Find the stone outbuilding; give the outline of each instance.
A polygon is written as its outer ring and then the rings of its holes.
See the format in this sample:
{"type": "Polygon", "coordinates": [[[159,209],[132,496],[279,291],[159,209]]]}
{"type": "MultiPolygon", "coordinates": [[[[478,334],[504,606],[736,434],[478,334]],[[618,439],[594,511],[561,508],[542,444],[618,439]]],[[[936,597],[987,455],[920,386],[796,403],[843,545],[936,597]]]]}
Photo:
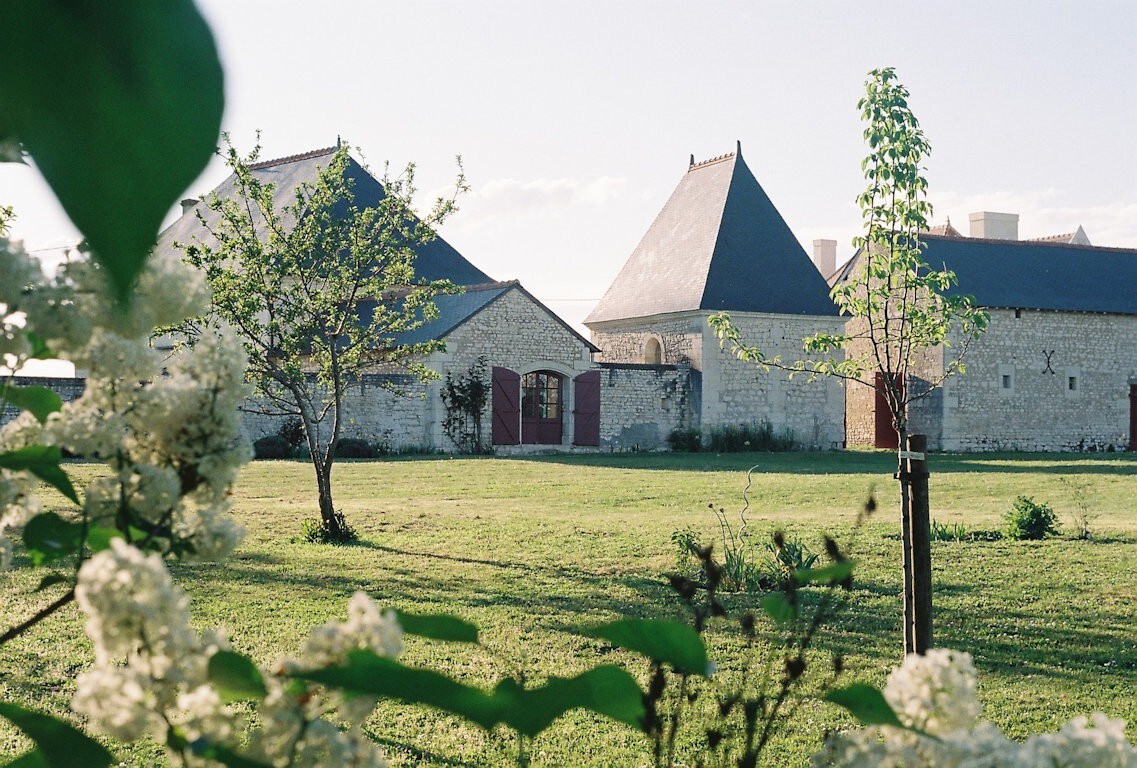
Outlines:
{"type": "MultiPolygon", "coordinates": [[[[666,434],[680,422],[690,372],[675,365],[644,370],[598,365],[593,358],[600,350],[540,302],[517,281],[496,282],[439,236],[416,247],[415,274],[423,280],[448,279],[464,288],[460,293],[436,297],[437,317],[397,338],[399,345],[438,340],[445,347],[418,360],[440,377],[424,383],[405,371],[378,369],[367,373],[346,391],[343,435],[386,445],[392,450],[419,449],[451,450],[455,447],[443,426],[447,415],[441,395],[445,377],[464,377],[482,368],[492,391],[483,416],[484,442],[505,453],[545,450],[653,449],[665,444],[666,434]]],[[[255,164],[250,169],[261,182],[273,184],[277,209],[294,202],[300,185],[312,184],[337,148],[333,147],[255,164]]],[[[198,218],[198,212],[210,224],[218,215],[196,200],[186,200],[182,216],[162,233],[155,251],[178,255],[176,243],[209,242],[211,236],[198,218]]],[[[382,184],[352,159],[346,169],[358,207],[375,205],[386,193],[382,184]]],[[[244,424],[253,439],[279,431],[285,417],[264,415],[258,403],[248,403],[244,424]]],[[[227,178],[214,192],[221,198],[235,196],[234,177],[227,178]]],[[[360,302],[361,316],[365,316],[374,302],[360,302]]]]}
{"type": "MultiPolygon", "coordinates": [[[[1137,343],[1137,250],[1091,246],[1084,230],[1035,240],[1018,240],[1018,215],[983,212],[971,215],[971,238],[949,226],[921,236],[923,260],[935,269],[949,269],[957,275],[954,293],[970,296],[990,314],[989,328],[965,352],[966,373],[949,378],[943,387],[914,403],[910,413],[910,431],[926,433],[932,449],[971,451],[997,450],[1039,451],[1125,450],[1131,448],[1137,428],[1137,343]]],[[[850,386],[847,401],[848,444],[887,446],[896,444],[886,406],[871,388],[850,386]]],[[[936,347],[912,371],[907,384],[912,392],[941,377],[952,352],[936,347]]],[[[856,265],[856,256],[834,278],[848,279],[856,265]]]]}
{"type": "Polygon", "coordinates": [[[691,396],[687,426],[700,428],[705,439],[716,427],[767,422],[777,430],[791,432],[798,442],[808,447],[831,448],[844,443],[844,395],[840,381],[792,379],[776,369],[766,373],[722,350],[707,321],[712,314],[726,310],[747,341],[790,362],[802,356],[802,339],[819,332],[838,332],[843,325],[826,282],[744,162],[739,145],[735,152],[698,163],[692,157],[683,178],[592,313],[584,320],[604,364],[686,366],[698,374],[699,391],[691,396]]]}

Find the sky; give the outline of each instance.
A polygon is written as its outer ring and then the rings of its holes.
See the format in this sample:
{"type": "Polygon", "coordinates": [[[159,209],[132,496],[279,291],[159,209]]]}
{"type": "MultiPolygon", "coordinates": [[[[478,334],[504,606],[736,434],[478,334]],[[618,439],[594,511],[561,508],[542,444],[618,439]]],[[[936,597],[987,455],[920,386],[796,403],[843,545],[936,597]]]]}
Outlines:
{"type": "MultiPolygon", "coordinates": [[[[865,185],[859,166],[865,151],[856,104],[870,68],[894,66],[933,148],[925,166],[937,224],[948,219],[965,234],[970,211],[1019,212],[1022,238],[1085,229],[1094,244],[1137,247],[1137,49],[1137,4],[1127,0],[1068,2],[753,2],[507,2],[203,0],[199,4],[218,41],[226,76],[225,128],[240,149],[252,147],[259,128],[264,159],[334,145],[341,136],[375,169],[415,163],[423,207],[453,184],[459,154],[472,188],[440,234],[495,280],[518,279],[539,299],[578,327],[626,260],[686,170],[690,154],[699,160],[733,151],[740,140],[744,159],[807,251],[818,237],[838,240],[838,261],[849,258],[860,220],[854,200],[865,185]]],[[[49,263],[78,237],[33,168],[0,164],[0,202],[16,208],[14,234],[49,263]]],[[[187,196],[202,197],[228,174],[217,161],[187,190],[187,196]]]]}

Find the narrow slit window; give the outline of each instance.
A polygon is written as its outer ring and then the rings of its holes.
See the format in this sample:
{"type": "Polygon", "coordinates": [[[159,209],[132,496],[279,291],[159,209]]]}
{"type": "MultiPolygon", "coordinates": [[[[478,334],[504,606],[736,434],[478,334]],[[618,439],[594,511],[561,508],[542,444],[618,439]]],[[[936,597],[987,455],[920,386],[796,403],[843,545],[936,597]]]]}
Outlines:
{"type": "Polygon", "coordinates": [[[1068,390],[1072,392],[1078,390],[1078,381],[1076,376],[1068,376],[1068,390]]]}
{"type": "Polygon", "coordinates": [[[1011,375],[1007,374],[1003,374],[1001,378],[1001,384],[1003,389],[1011,389],[1012,383],[1012,379],[1011,375]]]}

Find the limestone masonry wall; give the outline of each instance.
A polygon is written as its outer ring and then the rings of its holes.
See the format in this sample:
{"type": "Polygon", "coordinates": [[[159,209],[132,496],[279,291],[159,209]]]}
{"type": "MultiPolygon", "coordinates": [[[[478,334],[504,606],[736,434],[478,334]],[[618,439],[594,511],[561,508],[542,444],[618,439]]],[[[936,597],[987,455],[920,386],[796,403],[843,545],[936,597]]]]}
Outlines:
{"type": "MultiPolygon", "coordinates": [[[[426,418],[425,397],[428,386],[405,374],[369,373],[344,391],[344,421],[341,427],[341,436],[347,438],[359,438],[397,450],[428,445],[431,431],[426,418]]],[[[264,404],[251,400],[242,409],[242,421],[245,429],[252,440],[271,434],[276,434],[287,417],[259,413],[264,404]]],[[[330,429],[330,421],[324,425],[330,429]]]]}
{"type": "Polygon", "coordinates": [[[1129,442],[1129,385],[1137,381],[1137,316],[1030,310],[991,310],[989,330],[971,345],[965,358],[967,374],[949,380],[943,394],[942,448],[946,450],[1017,450],[1066,451],[1124,449],[1129,442]]]}
{"type": "MultiPolygon", "coordinates": [[[[705,434],[714,426],[769,421],[776,430],[788,429],[803,446],[826,449],[840,447],[844,440],[844,389],[839,380],[824,377],[811,382],[806,374],[790,379],[787,373],[772,369],[766,373],[756,365],[738,360],[728,349],[720,350],[718,341],[708,326],[703,334],[703,369],[702,428],[705,434]]],[[[732,319],[739,328],[744,343],[760,348],[767,356],[780,356],[787,364],[802,357],[802,339],[822,331],[835,332],[841,328],[841,320],[835,317],[825,317],[732,313],[732,319]]]]}
{"type": "Polygon", "coordinates": [[[592,331],[592,342],[603,350],[597,357],[598,362],[631,363],[645,363],[644,352],[649,339],[654,338],[660,342],[662,354],[661,364],[688,365],[702,370],[703,330],[707,320],[704,314],[685,313],[674,317],[605,323],[592,331]]]}
{"type": "Polygon", "coordinates": [[[689,366],[601,363],[601,449],[615,451],[640,450],[662,450],[668,447],[667,438],[673,429],[697,427],[700,404],[700,373],[689,366]]]}

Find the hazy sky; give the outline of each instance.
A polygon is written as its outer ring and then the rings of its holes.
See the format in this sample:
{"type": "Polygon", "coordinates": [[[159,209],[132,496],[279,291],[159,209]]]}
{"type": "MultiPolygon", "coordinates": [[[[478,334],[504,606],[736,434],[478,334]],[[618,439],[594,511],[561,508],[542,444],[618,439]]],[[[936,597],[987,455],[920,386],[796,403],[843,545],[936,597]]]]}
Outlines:
{"type": "MultiPolygon", "coordinates": [[[[201,5],[219,41],[227,77],[226,128],[240,147],[249,147],[259,127],[266,159],[332,145],[338,135],[360,147],[370,165],[417,163],[424,199],[452,181],[455,155],[462,154],[472,190],[442,235],[494,279],[517,279],[572,323],[578,322],[599,298],[682,176],[692,152],[698,160],[732,151],[741,139],[745,160],[807,250],[815,237],[839,240],[839,259],[847,258],[860,220],[853,201],[861,189],[862,127],[855,107],[869,68],[895,66],[934,149],[926,167],[938,223],[948,216],[966,235],[967,213],[983,209],[1020,213],[1023,237],[1070,231],[1083,224],[1094,244],[1137,246],[1137,49],[1137,2],[788,2],[377,2],[208,0],[201,5]]],[[[0,201],[17,208],[16,235],[37,249],[74,241],[74,233],[31,169],[0,165],[0,201]]],[[[225,170],[215,163],[187,192],[198,197],[224,178],[225,170]]]]}

